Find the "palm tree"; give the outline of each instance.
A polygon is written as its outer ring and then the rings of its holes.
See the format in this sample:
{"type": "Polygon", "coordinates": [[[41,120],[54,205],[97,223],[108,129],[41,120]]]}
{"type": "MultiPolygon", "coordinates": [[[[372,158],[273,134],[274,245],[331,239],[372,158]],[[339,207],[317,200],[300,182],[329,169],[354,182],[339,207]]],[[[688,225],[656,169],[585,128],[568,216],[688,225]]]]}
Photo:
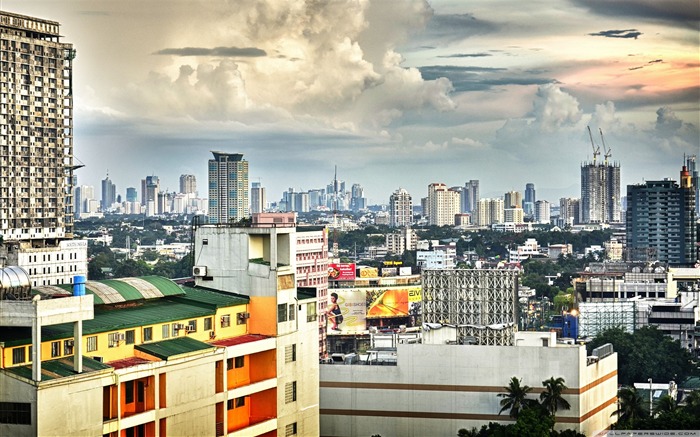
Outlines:
{"type": "Polygon", "coordinates": [[[665,413],[670,413],[676,410],[677,404],[673,397],[667,394],[659,398],[654,406],[654,412],[658,414],[665,413]]]}
{"type": "Polygon", "coordinates": [[[562,397],[562,393],[567,387],[564,382],[564,379],[560,377],[556,378],[552,377],[551,378],[542,382],[545,389],[540,395],[540,403],[552,416],[556,415],[557,410],[561,409],[564,410],[569,410],[571,407],[570,403],[562,397]]]}
{"type": "Polygon", "coordinates": [[[684,411],[692,415],[700,416],[700,390],[695,390],[690,393],[686,396],[684,400],[685,404],[684,411]]]}
{"type": "Polygon", "coordinates": [[[508,386],[504,388],[507,393],[498,394],[498,397],[502,397],[505,398],[500,401],[501,409],[499,415],[505,410],[509,410],[509,416],[517,419],[519,412],[523,409],[533,404],[534,400],[527,398],[528,393],[533,389],[526,385],[521,385],[521,380],[514,376],[511,379],[508,386]]]}
{"type": "Polygon", "coordinates": [[[623,387],[618,392],[618,409],[611,414],[617,415],[621,422],[629,422],[632,426],[635,421],[648,415],[648,412],[645,406],[646,402],[642,398],[638,391],[633,387],[623,387]]]}

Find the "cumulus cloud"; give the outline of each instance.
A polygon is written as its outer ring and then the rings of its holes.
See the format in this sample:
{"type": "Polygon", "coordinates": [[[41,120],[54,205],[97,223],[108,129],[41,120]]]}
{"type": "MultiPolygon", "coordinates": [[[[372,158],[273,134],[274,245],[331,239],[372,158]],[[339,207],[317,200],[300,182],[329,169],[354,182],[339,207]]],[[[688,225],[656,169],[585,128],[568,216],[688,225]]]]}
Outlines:
{"type": "Polygon", "coordinates": [[[535,118],[535,123],[540,126],[543,131],[552,131],[563,126],[572,125],[579,121],[581,117],[581,112],[578,101],[576,98],[564,92],[557,86],[553,84],[539,86],[533,104],[533,114],[535,118]]]}
{"type": "Polygon", "coordinates": [[[667,107],[660,107],[656,112],[657,116],[656,123],[655,127],[658,132],[665,135],[673,134],[679,130],[682,126],[682,121],[677,117],[675,113],[671,108],[667,107]]]}
{"type": "Polygon", "coordinates": [[[614,130],[618,130],[621,126],[621,119],[617,116],[614,103],[610,101],[595,105],[595,109],[591,117],[590,124],[594,129],[601,129],[605,132],[609,132],[614,130]]]}

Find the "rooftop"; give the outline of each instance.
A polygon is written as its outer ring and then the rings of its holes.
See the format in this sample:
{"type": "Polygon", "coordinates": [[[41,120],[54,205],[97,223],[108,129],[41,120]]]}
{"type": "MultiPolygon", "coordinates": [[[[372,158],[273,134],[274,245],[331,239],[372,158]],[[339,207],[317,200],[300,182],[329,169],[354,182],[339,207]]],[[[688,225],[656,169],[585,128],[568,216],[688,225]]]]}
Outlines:
{"type": "Polygon", "coordinates": [[[161,359],[165,359],[166,360],[176,356],[188,354],[194,352],[210,349],[216,349],[213,345],[202,342],[189,337],[182,337],[174,339],[165,340],[158,342],[136,345],[135,349],[161,359]]]}
{"type": "MultiPolygon", "coordinates": [[[[41,375],[42,381],[44,381],[77,375],[73,367],[73,357],[66,357],[60,359],[43,361],[41,365],[41,375]]],[[[109,369],[112,367],[85,356],[83,356],[83,373],[94,372],[109,369]]],[[[32,364],[27,365],[7,368],[5,370],[27,379],[32,379],[32,364]]]]}

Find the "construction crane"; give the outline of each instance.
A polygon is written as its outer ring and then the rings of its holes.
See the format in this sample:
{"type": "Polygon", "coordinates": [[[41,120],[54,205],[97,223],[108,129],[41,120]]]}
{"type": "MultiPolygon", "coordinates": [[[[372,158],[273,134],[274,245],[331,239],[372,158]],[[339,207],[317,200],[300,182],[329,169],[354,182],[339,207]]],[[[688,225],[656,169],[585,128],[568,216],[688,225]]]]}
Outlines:
{"type": "Polygon", "coordinates": [[[600,148],[598,145],[597,149],[593,139],[591,131],[590,126],[587,126],[591,143],[593,150],[593,163],[595,166],[597,158],[597,157],[600,153],[600,148]]]}
{"type": "Polygon", "coordinates": [[[607,167],[608,163],[608,158],[611,157],[612,152],[611,148],[607,148],[607,147],[604,140],[602,129],[599,128],[601,139],[603,146],[605,154],[604,155],[604,162],[607,167]]]}

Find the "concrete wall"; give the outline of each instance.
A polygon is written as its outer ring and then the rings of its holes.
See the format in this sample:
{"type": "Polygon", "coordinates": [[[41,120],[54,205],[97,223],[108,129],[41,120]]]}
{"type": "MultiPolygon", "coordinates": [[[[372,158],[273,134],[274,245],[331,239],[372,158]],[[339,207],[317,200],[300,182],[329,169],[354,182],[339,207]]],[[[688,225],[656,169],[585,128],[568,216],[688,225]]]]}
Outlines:
{"type": "Polygon", "coordinates": [[[375,434],[386,436],[454,436],[459,428],[480,427],[490,421],[513,423],[506,413],[498,415],[500,409],[498,393],[505,393],[504,387],[513,376],[523,379],[521,383],[533,387],[533,398],[538,397],[543,381],[552,377],[562,377],[569,388],[564,395],[571,405],[571,410],[557,412],[558,429],[574,428],[589,435],[608,426],[617,388],[617,356],[608,357],[596,366],[586,366],[586,352],[583,346],[555,347],[462,346],[414,344],[398,346],[398,366],[321,365],[321,436],[363,436],[375,434]]]}

